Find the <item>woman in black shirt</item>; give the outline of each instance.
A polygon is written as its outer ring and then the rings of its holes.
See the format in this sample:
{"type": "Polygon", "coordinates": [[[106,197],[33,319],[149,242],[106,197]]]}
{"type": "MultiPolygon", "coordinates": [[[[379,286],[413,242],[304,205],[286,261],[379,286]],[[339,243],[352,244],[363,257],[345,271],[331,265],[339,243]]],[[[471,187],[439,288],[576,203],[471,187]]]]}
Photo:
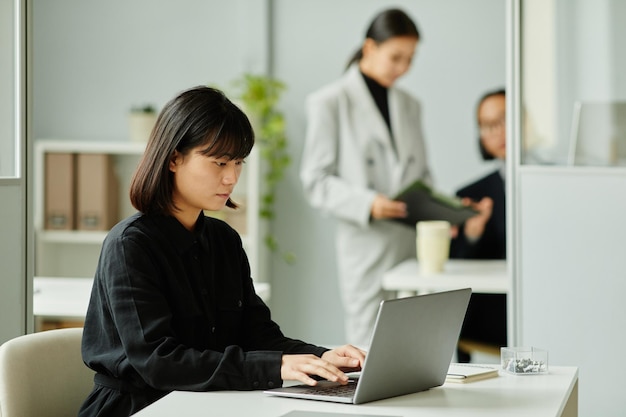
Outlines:
{"type": "Polygon", "coordinates": [[[314,375],[333,381],[348,382],[344,371],[360,369],[365,353],[350,345],[330,350],[285,337],[276,323],[271,320],[269,309],[255,293],[247,258],[239,235],[223,221],[203,216],[203,210],[219,210],[224,206],[237,207],[230,197],[244,162],[254,143],[254,135],[247,117],[219,91],[206,87],[197,87],[181,93],[167,104],[159,116],[143,157],[132,179],[130,197],[138,213],[118,223],[105,239],[97,269],[83,334],[82,350],[84,362],[96,372],[94,389],[81,408],[79,416],[129,416],[173,390],[204,391],[226,389],[242,390],[263,389],[281,386],[284,379],[293,379],[315,386],[314,375]]]}

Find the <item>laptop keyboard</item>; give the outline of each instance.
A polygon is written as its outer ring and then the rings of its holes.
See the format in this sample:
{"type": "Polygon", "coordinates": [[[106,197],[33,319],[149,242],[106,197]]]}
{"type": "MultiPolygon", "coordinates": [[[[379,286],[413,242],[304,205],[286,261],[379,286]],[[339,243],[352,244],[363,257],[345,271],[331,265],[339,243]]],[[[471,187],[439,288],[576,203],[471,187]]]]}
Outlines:
{"type": "Polygon", "coordinates": [[[310,387],[304,390],[303,389],[303,393],[308,394],[350,398],[354,395],[357,385],[356,381],[349,381],[349,383],[345,385],[329,385],[310,387]]]}

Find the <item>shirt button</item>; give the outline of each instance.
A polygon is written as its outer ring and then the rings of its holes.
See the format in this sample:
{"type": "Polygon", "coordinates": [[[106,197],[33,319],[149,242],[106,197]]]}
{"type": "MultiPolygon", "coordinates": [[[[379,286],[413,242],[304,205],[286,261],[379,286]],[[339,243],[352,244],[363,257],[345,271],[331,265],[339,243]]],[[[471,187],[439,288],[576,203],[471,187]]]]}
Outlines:
{"type": "Polygon", "coordinates": [[[253,387],[256,388],[258,388],[260,384],[258,381],[254,381],[253,383],[253,387]]]}
{"type": "Polygon", "coordinates": [[[239,308],[240,307],[241,309],[242,305],[242,301],[240,300],[239,299],[237,304],[239,308]]]}
{"type": "Polygon", "coordinates": [[[268,387],[271,388],[275,387],[274,386],[274,382],[273,381],[269,381],[268,383],[268,387]]]}
{"type": "Polygon", "coordinates": [[[216,327],[212,327],[211,330],[212,333],[215,333],[216,329],[216,327]]]}

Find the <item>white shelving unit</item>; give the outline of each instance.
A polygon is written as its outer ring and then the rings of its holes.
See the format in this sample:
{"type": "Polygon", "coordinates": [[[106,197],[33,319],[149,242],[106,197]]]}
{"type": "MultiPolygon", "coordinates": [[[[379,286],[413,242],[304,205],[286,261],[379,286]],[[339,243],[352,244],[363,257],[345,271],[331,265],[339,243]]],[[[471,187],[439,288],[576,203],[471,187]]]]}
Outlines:
{"type": "MultiPolygon", "coordinates": [[[[35,275],[39,277],[83,278],[93,278],[102,242],[108,232],[71,230],[64,231],[44,229],[44,191],[45,153],[103,153],[113,156],[115,174],[119,183],[119,218],[124,218],[135,212],[128,198],[130,179],[145,148],[145,144],[134,142],[106,142],[55,140],[48,139],[37,141],[34,154],[35,172],[35,181],[34,212],[36,236],[36,264],[35,275]]],[[[259,209],[259,159],[256,148],[246,161],[241,177],[232,197],[242,207],[236,212],[226,209],[217,214],[239,231],[249,258],[253,278],[260,283],[266,281],[265,264],[262,260],[265,251],[261,236],[263,228],[258,215],[259,209]]]]}

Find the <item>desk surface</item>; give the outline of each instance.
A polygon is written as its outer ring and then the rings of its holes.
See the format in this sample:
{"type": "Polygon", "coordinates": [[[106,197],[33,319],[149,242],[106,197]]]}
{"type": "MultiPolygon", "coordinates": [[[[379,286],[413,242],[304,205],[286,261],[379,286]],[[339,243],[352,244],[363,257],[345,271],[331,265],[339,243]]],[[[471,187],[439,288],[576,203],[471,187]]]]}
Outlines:
{"type": "Polygon", "coordinates": [[[506,260],[472,260],[452,259],[448,260],[442,273],[424,276],[420,272],[418,263],[416,259],[411,259],[401,263],[384,274],[382,285],[384,289],[392,291],[409,291],[426,292],[450,290],[468,287],[472,288],[473,292],[486,293],[508,293],[510,286],[507,270],[506,260]]]}
{"type": "Polygon", "coordinates": [[[365,415],[416,417],[487,417],[491,416],[524,417],[552,417],[564,415],[577,415],[577,403],[572,405],[570,401],[577,401],[577,389],[578,371],[576,367],[552,367],[547,375],[517,376],[502,373],[499,377],[465,384],[451,383],[426,391],[360,405],[335,404],[318,401],[292,399],[270,396],[259,391],[239,392],[235,391],[207,392],[200,393],[176,391],[137,413],[136,417],[167,417],[182,415],[188,417],[213,415],[223,417],[233,416],[278,417],[295,410],[365,415]]]}

